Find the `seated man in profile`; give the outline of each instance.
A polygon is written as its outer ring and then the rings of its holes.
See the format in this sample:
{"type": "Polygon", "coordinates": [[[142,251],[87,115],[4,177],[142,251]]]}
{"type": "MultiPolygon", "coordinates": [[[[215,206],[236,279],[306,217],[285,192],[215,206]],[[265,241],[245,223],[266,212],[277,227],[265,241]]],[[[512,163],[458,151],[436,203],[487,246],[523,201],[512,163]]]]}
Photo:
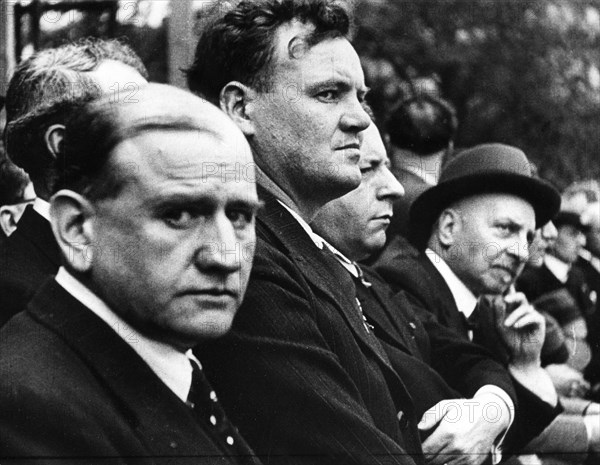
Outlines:
{"type": "Polygon", "coordinates": [[[152,84],[137,93],[135,105],[110,96],[88,104],[67,124],[64,149],[58,159],[60,174],[50,208],[53,233],[62,253],[63,267],[44,284],[25,310],[12,318],[0,331],[0,452],[2,458],[61,460],[77,463],[87,459],[127,464],[134,456],[137,463],[246,463],[255,463],[253,453],[226,416],[190,348],[200,341],[225,335],[242,300],[249,276],[255,244],[254,217],[259,204],[253,179],[251,152],[242,134],[222,112],[209,103],[173,87],[152,84]],[[241,165],[248,176],[231,175],[241,165]]]}
{"type": "MultiPolygon", "coordinates": [[[[487,407],[502,405],[503,397],[498,395],[503,369],[488,358],[490,354],[478,346],[460,338],[454,331],[443,327],[424,309],[411,303],[402,293],[394,296],[391,288],[375,273],[366,267],[359,267],[355,261],[366,259],[384,246],[393,202],[403,190],[390,172],[384,146],[376,128],[372,126],[366,130],[360,164],[363,177],[360,187],[340,198],[330,202],[320,210],[311,225],[330,245],[342,265],[355,279],[357,292],[367,323],[382,342],[395,368],[401,375],[411,394],[423,408],[418,411],[424,415],[419,426],[428,437],[422,444],[427,458],[435,463],[436,457],[443,456],[446,463],[455,460],[477,461],[476,457],[483,460],[507,428],[499,409],[497,421],[489,422],[487,407]],[[407,354],[419,360],[421,364],[411,361],[407,354]]],[[[519,446],[538,433],[556,414],[548,405],[545,413],[542,409],[536,424],[519,414],[512,429],[511,447],[519,446]]],[[[516,319],[507,323],[515,344],[530,336],[529,330],[543,332],[543,319],[531,309],[528,316],[536,317],[527,332],[519,329],[516,319]]],[[[541,350],[541,338],[536,350],[541,350]]]]}

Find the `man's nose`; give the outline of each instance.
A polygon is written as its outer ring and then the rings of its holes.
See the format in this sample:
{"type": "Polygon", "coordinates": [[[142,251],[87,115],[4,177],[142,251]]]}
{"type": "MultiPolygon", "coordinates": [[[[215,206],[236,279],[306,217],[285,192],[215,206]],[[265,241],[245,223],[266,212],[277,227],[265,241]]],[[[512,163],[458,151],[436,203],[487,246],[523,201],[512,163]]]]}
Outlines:
{"type": "Polygon", "coordinates": [[[371,119],[363,107],[357,97],[347,104],[340,121],[340,125],[344,131],[351,131],[360,132],[366,129],[371,123],[371,119]]]}
{"type": "Polygon", "coordinates": [[[196,255],[196,266],[200,269],[217,269],[223,273],[230,273],[240,270],[242,255],[241,244],[236,235],[235,230],[231,222],[223,212],[215,215],[211,220],[206,222],[204,226],[198,235],[199,240],[202,241],[196,255]]]}
{"type": "Polygon", "coordinates": [[[514,244],[507,249],[509,255],[513,256],[519,263],[525,263],[529,258],[532,245],[531,245],[526,236],[521,238],[514,244]]]}
{"type": "Polygon", "coordinates": [[[387,167],[384,167],[382,174],[382,182],[380,187],[378,191],[378,199],[386,199],[395,200],[399,198],[405,194],[404,186],[400,183],[387,167]]]}

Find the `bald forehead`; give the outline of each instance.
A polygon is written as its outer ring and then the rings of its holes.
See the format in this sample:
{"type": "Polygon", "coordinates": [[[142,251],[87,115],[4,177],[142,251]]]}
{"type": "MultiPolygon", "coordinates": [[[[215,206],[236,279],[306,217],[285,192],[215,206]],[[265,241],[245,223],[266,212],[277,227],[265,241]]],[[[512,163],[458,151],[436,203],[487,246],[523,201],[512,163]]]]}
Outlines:
{"type": "MultiPolygon", "coordinates": [[[[129,96],[130,102],[124,101],[114,107],[114,112],[122,128],[150,125],[168,127],[169,125],[187,127],[192,130],[207,131],[217,133],[235,131],[236,126],[221,110],[206,101],[186,92],[170,88],[163,92],[145,88],[129,96]]],[[[121,92],[116,98],[125,98],[121,92]]]]}
{"type": "Polygon", "coordinates": [[[534,231],[535,227],[535,211],[533,207],[529,202],[522,198],[508,193],[487,193],[465,198],[456,202],[450,207],[458,210],[465,219],[474,223],[478,223],[478,220],[493,221],[503,218],[512,222],[528,230],[534,231]]]}

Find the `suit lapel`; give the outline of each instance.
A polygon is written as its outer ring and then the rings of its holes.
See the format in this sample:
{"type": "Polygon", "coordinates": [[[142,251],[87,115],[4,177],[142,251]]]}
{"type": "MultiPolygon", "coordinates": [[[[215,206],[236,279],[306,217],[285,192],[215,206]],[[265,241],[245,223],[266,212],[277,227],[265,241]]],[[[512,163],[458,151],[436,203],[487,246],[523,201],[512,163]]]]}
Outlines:
{"type": "Polygon", "coordinates": [[[381,283],[374,280],[373,275],[365,267],[364,269],[368,282],[377,283],[367,290],[379,305],[374,305],[365,310],[369,319],[376,324],[378,330],[381,334],[380,338],[388,341],[402,350],[414,356],[414,346],[410,341],[410,335],[407,334],[409,323],[404,317],[402,308],[390,308],[390,304],[395,302],[385,297],[382,293],[381,283]]]}
{"type": "MultiPolygon", "coordinates": [[[[98,379],[101,385],[107,390],[138,435],[139,439],[153,455],[160,456],[184,455],[199,456],[207,453],[207,436],[195,419],[187,406],[158,378],[150,368],[121,337],[127,337],[127,333],[119,335],[98,317],[80,303],[53,280],[47,282],[30,304],[28,309],[34,318],[57,334],[76,352],[98,379]]],[[[117,331],[127,331],[127,328],[116,328],[117,331]]]]}
{"type": "Polygon", "coordinates": [[[32,206],[27,206],[24,213],[19,221],[17,229],[14,233],[20,235],[28,241],[36,248],[55,266],[59,268],[61,261],[60,251],[52,232],[51,225],[47,220],[34,210],[32,206]]]}
{"type": "Polygon", "coordinates": [[[420,263],[426,271],[432,288],[436,291],[435,299],[437,302],[436,306],[439,308],[441,315],[438,315],[439,319],[445,321],[445,325],[456,331],[464,337],[468,339],[468,330],[465,319],[458,309],[451,291],[443,277],[434,266],[426,255],[423,252],[418,259],[420,263]]]}
{"type": "Polygon", "coordinates": [[[279,242],[281,246],[295,262],[304,277],[317,292],[323,295],[337,308],[348,324],[359,343],[375,356],[380,363],[386,370],[391,371],[397,376],[390,364],[387,356],[374,336],[366,332],[361,314],[356,302],[356,292],[354,283],[349,273],[341,267],[334,257],[318,249],[307,234],[287,210],[278,203],[277,199],[263,189],[259,189],[259,195],[265,202],[265,209],[259,213],[259,222],[271,233],[270,238],[279,242]]]}

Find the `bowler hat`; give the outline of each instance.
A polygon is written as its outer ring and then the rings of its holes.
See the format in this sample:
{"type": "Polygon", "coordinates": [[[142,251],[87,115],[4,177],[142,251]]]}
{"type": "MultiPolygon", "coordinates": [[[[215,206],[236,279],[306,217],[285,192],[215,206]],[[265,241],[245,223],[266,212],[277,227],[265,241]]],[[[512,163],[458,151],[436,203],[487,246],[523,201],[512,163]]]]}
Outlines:
{"type": "Polygon", "coordinates": [[[506,145],[495,143],[479,145],[461,152],[444,167],[439,178],[439,183],[423,192],[412,204],[409,212],[410,238],[415,245],[422,248],[427,243],[434,223],[444,208],[463,198],[478,194],[491,193],[509,193],[522,198],[531,204],[535,212],[537,228],[541,227],[555,216],[559,209],[561,200],[558,191],[547,182],[533,177],[530,163],[522,150],[506,145]]]}
{"type": "Polygon", "coordinates": [[[554,224],[558,227],[564,225],[568,225],[572,226],[586,235],[590,230],[590,224],[583,224],[581,215],[575,212],[571,211],[560,211],[553,220],[554,224]]]}

